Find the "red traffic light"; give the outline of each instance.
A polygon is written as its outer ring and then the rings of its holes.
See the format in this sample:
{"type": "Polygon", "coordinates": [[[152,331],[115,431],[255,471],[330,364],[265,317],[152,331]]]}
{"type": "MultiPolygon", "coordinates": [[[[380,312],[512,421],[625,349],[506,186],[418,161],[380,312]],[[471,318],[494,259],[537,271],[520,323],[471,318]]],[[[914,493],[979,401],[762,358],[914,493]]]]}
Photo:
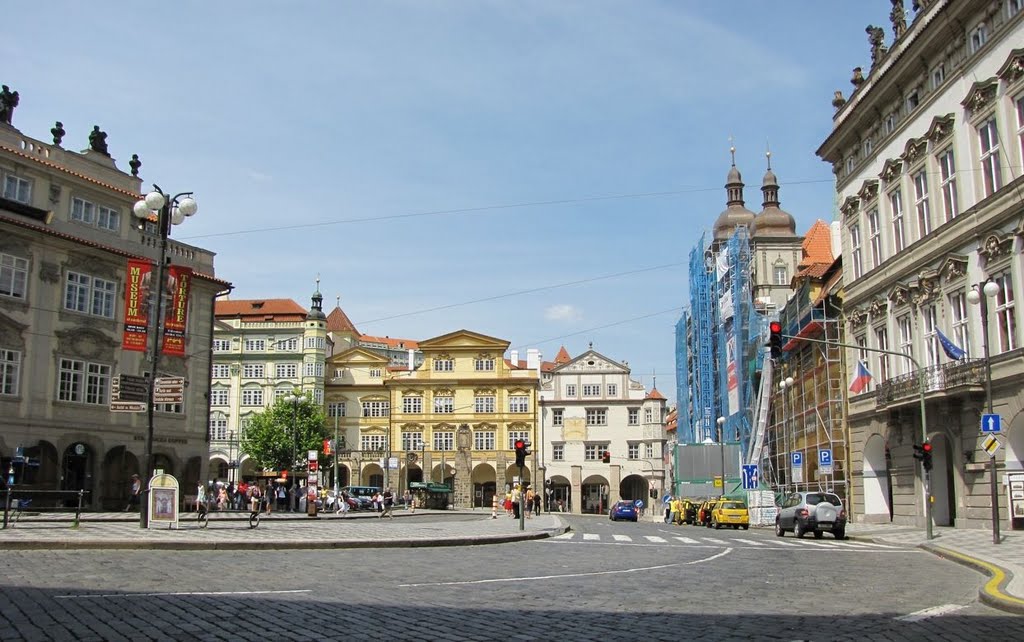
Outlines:
{"type": "Polygon", "coordinates": [[[782,327],[780,322],[776,321],[772,321],[769,326],[770,332],[774,334],[780,334],[782,331],[782,327]]]}
{"type": "Polygon", "coordinates": [[[516,450],[520,450],[525,448],[525,442],[522,440],[516,440],[514,443],[514,447],[516,450]]]}
{"type": "Polygon", "coordinates": [[[929,441],[928,443],[927,441],[922,444],[922,450],[926,453],[930,453],[932,450],[932,446],[929,441]]]}

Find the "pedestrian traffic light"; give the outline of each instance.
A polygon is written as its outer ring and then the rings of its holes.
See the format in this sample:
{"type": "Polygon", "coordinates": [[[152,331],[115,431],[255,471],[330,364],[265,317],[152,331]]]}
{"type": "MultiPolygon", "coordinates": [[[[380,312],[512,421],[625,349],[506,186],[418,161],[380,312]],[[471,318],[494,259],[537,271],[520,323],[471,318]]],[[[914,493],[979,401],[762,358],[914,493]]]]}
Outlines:
{"type": "Polygon", "coordinates": [[[610,463],[610,452],[606,450],[607,451],[603,451],[602,458],[602,463],[606,464],[610,463]]]}
{"type": "Polygon", "coordinates": [[[921,444],[913,444],[914,451],[914,458],[922,462],[925,471],[930,471],[933,465],[932,458],[932,446],[929,441],[926,441],[921,444]]]}
{"type": "Polygon", "coordinates": [[[521,468],[525,466],[526,458],[531,453],[527,449],[527,443],[523,439],[518,439],[514,442],[514,446],[516,458],[516,465],[521,468]]]}
{"type": "Polygon", "coordinates": [[[769,325],[770,334],[769,345],[771,358],[776,359],[780,358],[782,355],[782,326],[780,322],[776,321],[772,321],[769,325]]]}

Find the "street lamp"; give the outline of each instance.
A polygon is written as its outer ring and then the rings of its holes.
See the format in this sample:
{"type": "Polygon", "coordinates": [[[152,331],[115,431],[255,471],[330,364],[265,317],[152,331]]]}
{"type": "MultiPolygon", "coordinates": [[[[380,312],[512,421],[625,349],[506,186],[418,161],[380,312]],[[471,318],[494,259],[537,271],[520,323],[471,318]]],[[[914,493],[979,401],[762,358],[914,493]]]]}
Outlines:
{"type": "MultiPolygon", "coordinates": [[[[985,363],[985,390],[987,413],[993,415],[992,385],[990,355],[988,337],[988,299],[994,299],[1000,292],[1000,286],[989,277],[985,282],[974,286],[969,290],[966,296],[969,303],[980,306],[981,320],[981,333],[983,352],[985,363]],[[981,291],[986,295],[981,297],[981,291]]],[[[997,471],[995,450],[990,456],[990,466],[993,544],[1000,544],[999,504],[997,480],[997,471]]]]}
{"type": "Polygon", "coordinates": [[[297,418],[297,409],[303,398],[295,391],[283,397],[283,400],[291,406],[293,410],[291,430],[292,434],[292,450],[290,467],[293,469],[292,480],[293,487],[297,488],[298,481],[294,473],[294,469],[297,461],[297,443],[298,439],[297,418]]]}
{"type": "Polygon", "coordinates": [[[182,192],[170,198],[154,183],[154,190],[147,194],[144,199],[137,201],[133,207],[133,214],[144,221],[150,220],[155,212],[160,239],[160,252],[156,275],[156,288],[151,286],[149,310],[155,311],[155,315],[150,316],[147,339],[149,352],[148,359],[150,370],[147,411],[147,435],[145,445],[145,473],[142,504],[140,508],[140,527],[147,528],[149,524],[149,490],[148,485],[153,473],[154,407],[155,382],[159,360],[159,329],[163,322],[163,305],[165,282],[164,272],[167,259],[168,239],[171,225],[178,225],[197,212],[198,207],[190,192],[182,192]]]}
{"type": "MultiPolygon", "coordinates": [[[[781,381],[779,385],[783,399],[782,427],[786,452],[783,462],[783,468],[787,470],[786,481],[787,479],[786,487],[792,485],[795,491],[796,485],[792,481],[792,467],[791,463],[792,459],[790,433],[787,423],[787,411],[788,395],[787,391],[794,386],[795,382],[794,377],[787,377],[781,381]]],[[[790,415],[792,410],[790,407],[790,415]]]]}
{"type": "Polygon", "coordinates": [[[723,416],[719,416],[716,421],[717,425],[717,439],[719,444],[720,456],[722,488],[722,494],[725,495],[725,468],[724,445],[724,425],[727,419],[723,416]]]}

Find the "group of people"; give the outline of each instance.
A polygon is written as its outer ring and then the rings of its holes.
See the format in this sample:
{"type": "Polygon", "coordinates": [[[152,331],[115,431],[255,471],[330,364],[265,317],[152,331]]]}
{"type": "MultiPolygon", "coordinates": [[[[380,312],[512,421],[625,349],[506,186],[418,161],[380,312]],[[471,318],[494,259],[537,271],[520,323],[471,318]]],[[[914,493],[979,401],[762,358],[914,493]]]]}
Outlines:
{"type": "Polygon", "coordinates": [[[672,496],[667,496],[663,501],[665,508],[665,523],[669,523],[678,525],[691,522],[694,518],[699,504],[689,499],[672,496]]]}
{"type": "Polygon", "coordinates": [[[270,515],[273,510],[299,512],[305,511],[305,491],[296,484],[286,487],[285,484],[274,481],[264,484],[243,481],[236,483],[228,482],[212,481],[206,484],[199,484],[197,491],[196,504],[206,504],[210,508],[218,511],[247,509],[253,512],[264,512],[270,515]]]}
{"type": "Polygon", "coordinates": [[[515,484],[506,492],[502,505],[508,516],[519,520],[521,509],[526,519],[532,518],[533,513],[540,515],[542,508],[542,496],[534,492],[532,488],[526,488],[525,494],[519,484],[515,484]]]}

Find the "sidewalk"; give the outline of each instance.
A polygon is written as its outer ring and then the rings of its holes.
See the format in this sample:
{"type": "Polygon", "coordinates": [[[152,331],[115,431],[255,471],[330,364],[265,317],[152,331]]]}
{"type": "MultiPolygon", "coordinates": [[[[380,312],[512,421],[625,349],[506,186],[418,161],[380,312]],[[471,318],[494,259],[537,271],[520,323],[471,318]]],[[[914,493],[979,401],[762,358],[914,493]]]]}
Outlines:
{"type": "Polygon", "coordinates": [[[928,541],[925,529],[915,527],[887,524],[847,524],[847,535],[854,539],[863,539],[881,542],[915,545],[940,557],[968,566],[989,576],[990,580],[979,590],[979,599],[990,606],[1018,614],[1024,614],[1024,531],[1001,531],[1001,542],[997,545],[993,543],[991,529],[956,529],[945,527],[933,527],[933,539],[928,541]]]}
{"type": "Polygon", "coordinates": [[[519,522],[504,516],[494,519],[485,511],[443,511],[417,510],[414,515],[401,510],[395,512],[395,519],[379,519],[376,513],[358,512],[346,517],[324,512],[314,519],[300,513],[263,514],[258,528],[249,528],[248,513],[210,513],[208,528],[199,528],[195,513],[183,513],[176,529],[163,528],[140,529],[138,513],[84,513],[76,529],[73,514],[49,514],[25,515],[6,529],[0,529],[0,550],[63,549],[163,549],[167,550],[238,549],[318,549],[341,548],[453,546],[490,544],[546,538],[566,532],[564,524],[555,515],[544,515],[525,521],[525,530],[519,531],[519,522]]]}

